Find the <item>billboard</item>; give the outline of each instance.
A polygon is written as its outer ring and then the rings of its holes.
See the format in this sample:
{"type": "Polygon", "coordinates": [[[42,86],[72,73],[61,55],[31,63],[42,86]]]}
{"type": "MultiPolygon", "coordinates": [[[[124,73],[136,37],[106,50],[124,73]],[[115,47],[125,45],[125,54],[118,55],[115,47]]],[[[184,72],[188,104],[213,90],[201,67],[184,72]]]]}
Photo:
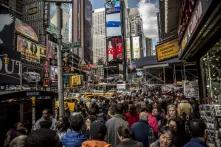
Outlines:
{"type": "Polygon", "coordinates": [[[106,17],[106,33],[107,37],[120,36],[121,36],[121,24],[120,13],[113,13],[111,14],[107,14],[106,17]]]}
{"type": "Polygon", "coordinates": [[[108,62],[112,61],[121,60],[123,59],[123,49],[122,42],[122,38],[118,36],[119,37],[115,37],[109,38],[107,40],[107,46],[108,44],[107,52],[108,62]]]}
{"type": "Polygon", "coordinates": [[[140,49],[141,51],[140,44],[140,37],[138,36],[134,37],[133,38],[133,59],[139,59],[141,57],[140,54],[140,49]]]}
{"type": "Polygon", "coordinates": [[[178,56],[179,48],[178,43],[178,39],[175,39],[168,41],[164,43],[157,45],[156,48],[157,58],[158,62],[170,59],[178,56]]]}
{"type": "Polygon", "coordinates": [[[115,13],[120,12],[121,8],[120,7],[120,1],[119,0],[115,0],[110,3],[113,3],[108,5],[107,3],[106,8],[106,14],[115,13]]]}
{"type": "Polygon", "coordinates": [[[17,19],[16,20],[15,27],[17,32],[33,40],[37,42],[39,41],[38,38],[37,34],[36,33],[33,29],[32,27],[27,24],[22,22],[21,20],[17,19]]]}
{"type": "Polygon", "coordinates": [[[75,76],[71,76],[70,79],[70,87],[76,86],[80,86],[82,84],[81,79],[81,75],[73,75],[75,76]]]}
{"type": "Polygon", "coordinates": [[[36,63],[40,63],[40,51],[42,47],[42,46],[39,45],[27,39],[20,36],[17,36],[17,51],[21,53],[22,58],[28,61],[36,63]]]}
{"type": "Polygon", "coordinates": [[[130,38],[126,38],[126,48],[127,56],[127,60],[130,60],[131,59],[131,55],[130,42],[130,38]]]}

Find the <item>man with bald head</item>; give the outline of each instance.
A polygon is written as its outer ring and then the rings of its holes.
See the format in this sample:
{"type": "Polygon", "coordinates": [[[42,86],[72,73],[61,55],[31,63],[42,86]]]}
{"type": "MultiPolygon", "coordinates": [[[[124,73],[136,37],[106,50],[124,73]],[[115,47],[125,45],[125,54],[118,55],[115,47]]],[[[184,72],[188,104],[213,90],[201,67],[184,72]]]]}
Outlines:
{"type": "Polygon", "coordinates": [[[148,147],[149,145],[148,135],[149,136],[151,136],[150,131],[151,133],[150,128],[147,122],[147,113],[145,112],[141,112],[139,115],[139,121],[133,124],[131,128],[132,131],[134,136],[134,139],[140,142],[142,142],[144,147],[148,147]]]}

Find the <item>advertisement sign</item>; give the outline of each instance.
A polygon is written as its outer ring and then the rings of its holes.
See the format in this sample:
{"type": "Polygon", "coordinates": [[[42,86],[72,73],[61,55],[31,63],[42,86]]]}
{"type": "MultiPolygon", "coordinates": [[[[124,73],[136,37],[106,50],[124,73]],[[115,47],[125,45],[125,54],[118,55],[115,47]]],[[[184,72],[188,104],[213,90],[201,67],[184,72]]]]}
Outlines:
{"type": "Polygon", "coordinates": [[[130,60],[131,59],[131,55],[130,44],[130,38],[126,38],[126,46],[127,56],[127,60],[130,60]]]}
{"type": "Polygon", "coordinates": [[[140,38],[138,35],[137,37],[133,37],[133,58],[135,59],[139,59],[141,57],[140,54],[140,38]]]}
{"type": "Polygon", "coordinates": [[[76,86],[80,86],[81,84],[81,75],[73,75],[75,76],[71,76],[70,79],[70,87],[76,86]]]}
{"type": "Polygon", "coordinates": [[[120,59],[121,61],[122,59],[123,52],[122,43],[122,38],[120,37],[113,37],[108,39],[107,38],[108,50],[107,48],[108,61],[115,61],[120,59]]]}
{"type": "Polygon", "coordinates": [[[121,36],[121,24],[120,17],[120,13],[115,13],[111,14],[107,14],[106,17],[106,25],[107,37],[120,36],[121,36]]]}
{"type": "Polygon", "coordinates": [[[23,23],[21,20],[17,19],[16,20],[15,27],[17,32],[33,40],[38,42],[38,37],[36,33],[35,32],[32,27],[27,24],[23,23]]]}
{"type": "Polygon", "coordinates": [[[40,51],[42,47],[39,45],[31,41],[30,41],[27,39],[20,36],[17,36],[17,51],[21,53],[23,59],[24,59],[31,62],[40,63],[40,51]]]}
{"type": "Polygon", "coordinates": [[[159,62],[169,59],[176,57],[177,57],[179,52],[178,39],[176,39],[169,41],[158,45],[156,46],[157,58],[158,62],[159,62]]]}
{"type": "Polygon", "coordinates": [[[57,83],[58,78],[57,73],[57,66],[51,66],[50,69],[50,79],[52,83],[57,83]]]}

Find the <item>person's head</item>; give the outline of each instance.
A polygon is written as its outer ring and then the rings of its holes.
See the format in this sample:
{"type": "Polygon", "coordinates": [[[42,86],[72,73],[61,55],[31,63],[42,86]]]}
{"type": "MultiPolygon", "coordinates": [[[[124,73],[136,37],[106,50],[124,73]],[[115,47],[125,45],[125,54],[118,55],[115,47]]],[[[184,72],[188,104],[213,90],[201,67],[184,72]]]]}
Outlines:
{"type": "Polygon", "coordinates": [[[147,121],[147,113],[145,112],[141,112],[139,115],[139,119],[145,121],[147,121]]]}
{"type": "Polygon", "coordinates": [[[25,141],[25,139],[28,137],[25,135],[21,135],[13,139],[10,143],[9,147],[24,147],[25,141]]]}
{"type": "Polygon", "coordinates": [[[50,113],[49,109],[44,109],[42,112],[42,117],[46,120],[48,120],[50,117],[50,113]]]}
{"type": "Polygon", "coordinates": [[[122,141],[124,139],[133,137],[132,136],[132,132],[128,126],[121,126],[119,127],[117,132],[120,139],[122,141]]]}
{"type": "Polygon", "coordinates": [[[170,147],[172,145],[173,137],[174,137],[173,134],[173,130],[171,128],[167,127],[162,127],[160,130],[160,138],[159,136],[160,147],[170,147]]]}
{"type": "Polygon", "coordinates": [[[23,147],[58,147],[59,143],[59,138],[56,132],[57,131],[55,131],[48,129],[39,129],[35,131],[34,131],[29,135],[28,136],[25,141],[25,146],[23,147]]]}
{"type": "Polygon", "coordinates": [[[133,105],[129,105],[129,112],[132,114],[136,114],[136,109],[135,105],[131,104],[133,105]]]}
{"type": "Polygon", "coordinates": [[[116,105],[115,112],[115,114],[123,114],[124,109],[123,104],[119,103],[116,105]]]}
{"type": "Polygon", "coordinates": [[[105,124],[100,121],[95,121],[91,123],[90,130],[90,136],[93,141],[93,139],[95,140],[99,140],[103,141],[105,137],[107,130],[105,124]]]}
{"type": "Polygon", "coordinates": [[[177,130],[177,123],[175,119],[170,119],[168,122],[168,127],[172,128],[174,131],[175,133],[177,130]]]}
{"type": "Polygon", "coordinates": [[[176,118],[176,106],[174,105],[168,105],[167,110],[169,118],[174,118],[172,119],[176,118]]]}
{"type": "Polygon", "coordinates": [[[195,138],[200,137],[205,139],[207,138],[206,133],[206,125],[202,120],[198,119],[194,119],[190,121],[190,132],[193,138],[195,138]]]}
{"type": "Polygon", "coordinates": [[[52,120],[46,120],[42,121],[39,123],[41,129],[42,128],[50,129],[50,128],[52,124],[52,120]]]}
{"type": "Polygon", "coordinates": [[[158,114],[158,109],[157,108],[153,108],[152,110],[152,114],[153,116],[157,116],[159,113],[158,114]]]}
{"type": "Polygon", "coordinates": [[[148,113],[152,113],[152,105],[148,104],[146,108],[146,110],[148,113]]]}
{"type": "Polygon", "coordinates": [[[69,121],[71,129],[77,132],[79,132],[82,128],[84,123],[83,116],[82,117],[81,113],[72,113],[70,116],[69,121]]]}

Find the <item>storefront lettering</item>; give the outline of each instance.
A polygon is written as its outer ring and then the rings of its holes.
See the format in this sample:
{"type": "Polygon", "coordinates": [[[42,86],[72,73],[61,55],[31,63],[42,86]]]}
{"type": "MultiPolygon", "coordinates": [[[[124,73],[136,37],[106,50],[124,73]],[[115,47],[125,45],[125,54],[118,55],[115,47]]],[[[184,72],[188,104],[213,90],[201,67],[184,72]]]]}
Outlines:
{"type": "Polygon", "coordinates": [[[4,56],[0,56],[0,73],[11,74],[19,74],[20,76],[20,70],[18,69],[22,68],[19,66],[21,66],[21,62],[16,60],[11,59],[9,63],[10,64],[6,64],[4,63],[4,59],[2,57],[4,56]]]}
{"type": "Polygon", "coordinates": [[[200,1],[199,0],[198,4],[197,4],[192,16],[192,17],[188,26],[188,35],[189,39],[192,35],[192,34],[197,26],[198,23],[199,25],[200,18],[201,18],[203,13],[202,12],[202,2],[200,1]]]}

